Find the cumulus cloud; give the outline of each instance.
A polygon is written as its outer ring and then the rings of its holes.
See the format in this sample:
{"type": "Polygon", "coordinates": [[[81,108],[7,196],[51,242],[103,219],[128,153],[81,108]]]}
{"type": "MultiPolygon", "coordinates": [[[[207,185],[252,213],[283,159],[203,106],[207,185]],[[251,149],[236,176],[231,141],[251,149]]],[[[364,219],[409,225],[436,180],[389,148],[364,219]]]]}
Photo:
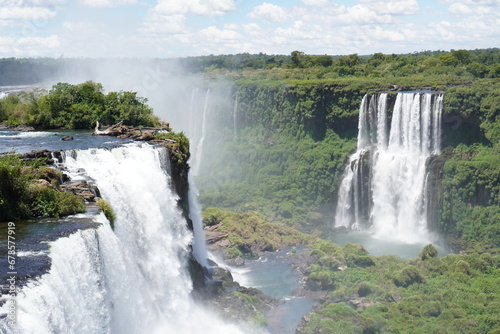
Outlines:
{"type": "Polygon", "coordinates": [[[450,5],[449,9],[450,13],[457,15],[462,15],[469,14],[472,12],[470,8],[466,5],[461,3],[455,3],[451,5],[450,5]]]}
{"type": "Polygon", "coordinates": [[[250,12],[248,16],[253,19],[261,19],[272,22],[283,22],[287,20],[288,16],[284,9],[276,5],[269,3],[264,2],[264,3],[258,6],[254,7],[252,11],[250,12]]]}
{"type": "Polygon", "coordinates": [[[42,56],[46,55],[48,56],[59,49],[61,45],[59,36],[54,35],[46,37],[22,37],[18,38],[6,37],[0,37],[0,53],[9,54],[12,56],[42,56]]]}
{"type": "Polygon", "coordinates": [[[67,1],[65,0],[0,0],[0,6],[3,7],[54,7],[62,4],[67,1]]]}
{"type": "Polygon", "coordinates": [[[220,29],[214,26],[210,26],[209,28],[203,29],[199,31],[199,35],[203,38],[209,39],[209,40],[213,42],[216,41],[225,41],[238,40],[242,38],[242,36],[237,32],[233,30],[227,29],[220,29]]]}
{"type": "Polygon", "coordinates": [[[158,0],[157,4],[154,9],[157,13],[165,15],[184,14],[188,14],[188,13],[205,16],[219,16],[235,10],[236,8],[233,0],[158,0]]]}
{"type": "Polygon", "coordinates": [[[250,24],[245,24],[243,25],[243,29],[246,34],[253,35],[257,35],[261,33],[262,31],[261,27],[256,23],[248,23],[250,24]]]}
{"type": "Polygon", "coordinates": [[[94,8],[109,8],[121,6],[126,5],[133,5],[138,3],[137,0],[80,0],[81,3],[86,6],[94,8]]]}
{"type": "Polygon", "coordinates": [[[152,13],[144,23],[140,31],[148,33],[173,34],[187,33],[188,29],[186,25],[186,19],[185,15],[175,14],[177,15],[161,15],[156,13],[152,13]]]}
{"type": "Polygon", "coordinates": [[[302,3],[307,6],[317,6],[321,7],[329,5],[329,1],[327,0],[301,0],[302,3]]]}
{"type": "Polygon", "coordinates": [[[5,8],[0,8],[0,20],[31,20],[52,19],[56,16],[55,12],[46,8],[40,7],[13,7],[7,8],[3,7],[5,8]]]}
{"type": "Polygon", "coordinates": [[[413,15],[419,13],[420,9],[417,0],[362,0],[363,3],[371,9],[378,13],[382,14],[403,15],[413,15]]]}

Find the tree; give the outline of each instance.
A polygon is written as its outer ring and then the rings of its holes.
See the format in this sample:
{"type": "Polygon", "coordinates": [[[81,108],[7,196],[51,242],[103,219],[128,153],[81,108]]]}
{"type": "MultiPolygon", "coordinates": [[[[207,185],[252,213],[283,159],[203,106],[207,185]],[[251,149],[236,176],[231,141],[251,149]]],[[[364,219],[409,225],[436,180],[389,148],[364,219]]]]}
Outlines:
{"type": "Polygon", "coordinates": [[[298,51],[292,51],[291,54],[291,60],[294,67],[301,67],[302,61],[303,63],[304,55],[305,55],[304,52],[298,51]]]}
{"type": "Polygon", "coordinates": [[[469,51],[461,49],[461,50],[452,51],[453,58],[454,57],[455,57],[459,63],[465,65],[470,63],[471,61],[471,56],[469,51]]]}
{"type": "Polygon", "coordinates": [[[332,57],[327,55],[323,55],[325,56],[320,56],[316,57],[316,63],[324,67],[328,67],[332,65],[333,61],[332,62],[332,57]]]}

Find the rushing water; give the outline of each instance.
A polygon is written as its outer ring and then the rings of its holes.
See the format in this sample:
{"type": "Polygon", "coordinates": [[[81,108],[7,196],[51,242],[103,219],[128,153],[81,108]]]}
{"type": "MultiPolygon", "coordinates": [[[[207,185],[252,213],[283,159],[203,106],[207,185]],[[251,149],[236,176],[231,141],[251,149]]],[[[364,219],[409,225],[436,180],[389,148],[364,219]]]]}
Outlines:
{"type": "Polygon", "coordinates": [[[442,94],[413,92],[409,93],[398,93],[393,110],[390,128],[388,127],[387,94],[376,94],[369,99],[365,95],[360,107],[359,118],[358,149],[351,157],[340,187],[335,222],[336,227],[346,227],[356,230],[370,230],[376,238],[397,240],[406,243],[417,243],[428,242],[432,239],[427,227],[426,176],[426,160],[433,154],[438,154],[440,150],[442,94]]]}
{"type": "Polygon", "coordinates": [[[0,153],[11,152],[22,154],[35,150],[40,150],[44,149],[53,150],[85,149],[93,147],[113,147],[130,141],[107,136],[92,136],[91,131],[65,131],[61,130],[55,131],[32,131],[24,132],[9,130],[0,130],[0,153]],[[73,140],[66,141],[60,140],[64,136],[72,136],[73,140]]]}
{"type": "MultiPolygon", "coordinates": [[[[130,144],[125,147],[110,149],[97,149],[77,150],[67,155],[65,163],[71,173],[83,173],[94,180],[99,187],[102,195],[111,205],[117,214],[113,230],[102,213],[95,219],[103,225],[95,229],[80,230],[75,233],[52,242],[50,248],[51,269],[48,273],[28,283],[17,295],[17,325],[13,328],[8,326],[5,319],[0,321],[1,333],[31,333],[35,334],[54,333],[120,333],[240,333],[236,327],[225,324],[195,304],[191,297],[192,284],[187,268],[187,258],[193,237],[177,205],[177,196],[172,192],[170,177],[167,171],[167,152],[162,148],[157,148],[147,145],[130,144]]],[[[7,313],[7,304],[3,304],[0,313],[7,313]]]]}

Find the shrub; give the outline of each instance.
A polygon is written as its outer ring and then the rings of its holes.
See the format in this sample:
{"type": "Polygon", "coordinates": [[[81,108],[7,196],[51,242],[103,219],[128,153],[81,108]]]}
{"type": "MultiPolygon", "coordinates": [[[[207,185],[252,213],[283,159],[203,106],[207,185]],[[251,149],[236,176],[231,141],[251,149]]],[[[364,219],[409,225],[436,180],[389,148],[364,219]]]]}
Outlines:
{"type": "Polygon", "coordinates": [[[438,253],[437,249],[431,244],[430,244],[426,246],[425,246],[421,252],[419,253],[419,257],[423,260],[424,260],[437,257],[438,253]]]}
{"type": "Polygon", "coordinates": [[[98,199],[97,203],[99,207],[104,213],[105,217],[107,218],[111,225],[112,226],[114,226],[114,223],[116,219],[116,215],[113,209],[109,203],[109,202],[106,201],[102,199],[98,199]]]}
{"type": "Polygon", "coordinates": [[[422,283],[424,280],[419,271],[416,267],[412,266],[407,266],[407,267],[400,271],[396,273],[393,279],[394,282],[396,286],[405,287],[407,287],[412,284],[417,283],[422,283]]]}

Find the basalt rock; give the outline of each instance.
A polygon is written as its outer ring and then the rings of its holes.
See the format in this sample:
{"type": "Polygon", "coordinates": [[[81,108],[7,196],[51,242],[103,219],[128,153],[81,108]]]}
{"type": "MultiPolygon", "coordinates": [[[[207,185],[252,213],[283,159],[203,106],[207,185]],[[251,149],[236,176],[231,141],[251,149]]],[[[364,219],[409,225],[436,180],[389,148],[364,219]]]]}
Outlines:
{"type": "Polygon", "coordinates": [[[67,184],[69,185],[62,185],[61,188],[62,188],[66,191],[72,192],[72,193],[81,197],[87,202],[94,202],[97,195],[98,191],[97,187],[89,185],[86,181],[78,181],[78,182],[67,184]]]}

